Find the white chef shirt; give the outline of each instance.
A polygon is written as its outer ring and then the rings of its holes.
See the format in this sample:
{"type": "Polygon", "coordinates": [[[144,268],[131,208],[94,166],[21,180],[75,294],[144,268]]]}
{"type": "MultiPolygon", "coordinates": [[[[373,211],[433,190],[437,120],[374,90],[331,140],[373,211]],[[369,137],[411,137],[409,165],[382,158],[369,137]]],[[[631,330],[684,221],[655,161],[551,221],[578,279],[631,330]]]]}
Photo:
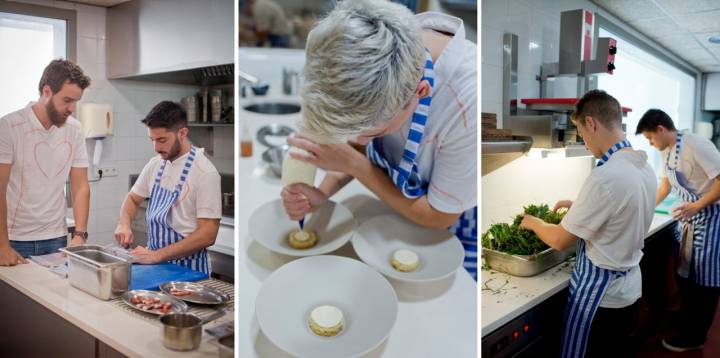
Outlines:
{"type": "Polygon", "coordinates": [[[33,102],[24,108],[0,118],[0,163],[11,165],[6,201],[7,205],[7,224],[10,240],[21,241],[45,240],[67,235],[66,213],[67,206],[64,189],[71,168],[88,168],[87,150],[79,121],[70,116],[62,127],[51,126],[48,130],[44,128],[32,109],[33,102]]]}
{"type": "Polygon", "coordinates": [[[253,18],[255,21],[256,28],[260,31],[267,31],[273,35],[289,35],[292,33],[289,20],[282,7],[272,0],[256,0],[253,6],[253,18]]]}
{"type": "MultiPolygon", "coordinates": [[[[168,224],[176,231],[185,237],[196,231],[198,218],[218,219],[222,217],[221,189],[220,184],[220,175],[214,166],[204,154],[204,149],[198,147],[193,163],[179,197],[170,210],[168,217],[168,224]]],[[[163,160],[159,155],[152,158],[145,166],[131,190],[135,194],[145,198],[150,196],[155,179],[163,160]]],[[[173,192],[179,181],[186,160],[189,155],[189,151],[172,162],[168,161],[161,178],[161,187],[173,192]]]]}
{"type": "Polygon", "coordinates": [[[715,179],[720,173],[720,153],[710,140],[684,130],[681,141],[681,148],[679,158],[679,166],[675,162],[675,146],[670,147],[663,151],[661,157],[661,177],[667,177],[666,163],[669,155],[669,160],[670,166],[679,170],[682,175],[678,178],[685,187],[689,189],[691,193],[701,196],[707,193],[710,189],[715,179]]]}
{"type": "Polygon", "coordinates": [[[641,277],[639,266],[642,255],[642,248],[654,215],[656,184],[655,176],[647,161],[647,154],[643,151],[627,151],[621,150],[612,155],[604,165],[594,168],[584,183],[577,198],[560,224],[566,230],[586,242],[586,255],[594,265],[602,268],[620,271],[630,270],[625,277],[615,280],[610,284],[600,305],[601,307],[620,308],[634,303],[641,295],[641,277]]]}
{"type": "MultiPolygon", "coordinates": [[[[445,213],[460,213],[477,206],[477,140],[476,45],[465,39],[464,27],[461,19],[447,15],[433,12],[427,12],[414,16],[422,28],[439,30],[443,32],[455,34],[434,64],[435,77],[431,104],[423,138],[418,150],[416,159],[420,176],[425,181],[429,181],[428,200],[432,207],[445,213]]],[[[386,159],[395,167],[400,162],[411,123],[409,119],[399,131],[383,137],[383,152],[387,155],[386,159]]]]}

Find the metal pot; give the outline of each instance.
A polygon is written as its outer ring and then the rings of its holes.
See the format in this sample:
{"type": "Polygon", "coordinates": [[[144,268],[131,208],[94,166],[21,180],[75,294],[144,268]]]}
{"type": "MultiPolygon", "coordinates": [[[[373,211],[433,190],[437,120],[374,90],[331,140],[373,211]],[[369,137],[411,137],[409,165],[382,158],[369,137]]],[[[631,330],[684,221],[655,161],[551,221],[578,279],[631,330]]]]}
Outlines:
{"type": "Polygon", "coordinates": [[[179,351],[188,351],[196,349],[200,346],[202,335],[202,325],[208,322],[223,316],[227,312],[220,310],[204,319],[189,313],[177,313],[167,314],[160,317],[160,321],[163,325],[163,345],[169,349],[179,351]]]}

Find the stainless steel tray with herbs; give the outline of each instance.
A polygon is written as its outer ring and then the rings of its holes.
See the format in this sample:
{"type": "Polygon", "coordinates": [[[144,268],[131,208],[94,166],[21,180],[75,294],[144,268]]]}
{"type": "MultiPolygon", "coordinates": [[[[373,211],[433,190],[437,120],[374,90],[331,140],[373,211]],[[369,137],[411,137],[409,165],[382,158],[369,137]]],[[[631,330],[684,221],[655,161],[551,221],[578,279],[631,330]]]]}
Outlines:
{"type": "MultiPolygon", "coordinates": [[[[493,224],[482,236],[483,256],[486,265],[490,268],[516,276],[534,276],[566,260],[575,251],[573,247],[561,252],[554,250],[543,242],[531,231],[523,229],[519,226],[524,214],[519,214],[515,218],[512,224],[502,223],[493,224]]],[[[548,223],[557,224],[563,219],[565,211],[552,212],[546,204],[541,205],[530,205],[524,208],[524,213],[535,216],[548,223]]]]}

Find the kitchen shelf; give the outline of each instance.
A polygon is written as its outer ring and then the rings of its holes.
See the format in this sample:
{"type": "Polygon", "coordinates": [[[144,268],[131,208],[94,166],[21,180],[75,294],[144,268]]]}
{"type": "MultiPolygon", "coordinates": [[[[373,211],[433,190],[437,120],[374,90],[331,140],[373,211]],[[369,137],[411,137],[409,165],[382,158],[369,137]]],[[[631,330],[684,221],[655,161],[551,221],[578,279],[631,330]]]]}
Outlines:
{"type": "Polygon", "coordinates": [[[481,175],[485,175],[493,171],[518,158],[529,151],[532,146],[533,142],[532,138],[528,136],[513,136],[511,140],[483,140],[481,143],[481,153],[482,157],[481,166],[481,175]]]}

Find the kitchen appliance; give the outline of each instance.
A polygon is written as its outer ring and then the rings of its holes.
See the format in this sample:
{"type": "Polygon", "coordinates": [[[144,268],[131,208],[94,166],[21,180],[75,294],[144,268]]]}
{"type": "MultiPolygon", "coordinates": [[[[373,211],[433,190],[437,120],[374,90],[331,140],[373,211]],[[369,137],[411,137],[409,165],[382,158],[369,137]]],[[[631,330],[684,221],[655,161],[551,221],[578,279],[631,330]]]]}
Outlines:
{"type": "Polygon", "coordinates": [[[194,96],[187,96],[182,99],[182,104],[186,111],[187,121],[190,123],[196,123],[198,119],[197,116],[197,98],[194,96]]]}
{"type": "Polygon", "coordinates": [[[71,285],[103,300],[108,300],[115,295],[128,291],[130,285],[132,272],[132,258],[118,255],[103,246],[95,245],[81,245],[58,249],[62,252],[66,253],[68,257],[68,278],[71,285]]]}
{"type": "Polygon", "coordinates": [[[483,332],[483,336],[481,341],[482,357],[494,358],[505,357],[559,357],[559,351],[563,320],[563,315],[567,301],[568,292],[567,288],[556,293],[543,302],[530,309],[525,313],[492,332],[483,332]]]}
{"type": "Polygon", "coordinates": [[[224,310],[220,310],[210,316],[203,319],[195,315],[188,313],[174,313],[161,316],[160,321],[163,326],[163,344],[166,348],[178,351],[188,351],[196,349],[200,346],[202,335],[202,325],[220,317],[224,316],[226,312],[224,310]]]}
{"type": "Polygon", "coordinates": [[[222,107],[222,90],[218,89],[213,89],[211,92],[211,98],[210,102],[211,112],[211,121],[214,123],[218,123],[221,121],[222,107]]]}
{"type": "MultiPolygon", "coordinates": [[[[503,111],[504,115],[503,128],[511,130],[514,135],[531,136],[533,147],[548,148],[563,148],[583,142],[569,117],[573,111],[577,98],[589,90],[597,87],[597,76],[601,74],[612,74],[615,68],[614,59],[617,49],[617,42],[611,38],[597,38],[597,29],[595,25],[595,14],[586,9],[561,12],[561,21],[559,55],[559,62],[542,64],[538,78],[540,85],[540,98],[532,99],[520,99],[518,92],[518,36],[507,32],[504,36],[503,77],[503,111]],[[548,86],[558,77],[571,77],[577,79],[576,98],[546,98],[549,92],[548,86]],[[525,109],[521,108],[519,104],[525,104],[525,109]]],[[[591,155],[586,151],[582,152],[572,151],[573,155],[591,155]]],[[[632,109],[623,106],[623,116],[632,109]]]]}
{"type": "Polygon", "coordinates": [[[300,85],[299,72],[291,69],[283,68],[282,73],[283,94],[288,95],[297,95],[300,85]]]}
{"type": "Polygon", "coordinates": [[[79,118],[85,139],[95,139],[95,146],[92,163],[97,168],[100,162],[103,148],[103,140],[113,134],[113,110],[112,105],[108,104],[88,103],[81,103],[79,107],[79,118]]]}

